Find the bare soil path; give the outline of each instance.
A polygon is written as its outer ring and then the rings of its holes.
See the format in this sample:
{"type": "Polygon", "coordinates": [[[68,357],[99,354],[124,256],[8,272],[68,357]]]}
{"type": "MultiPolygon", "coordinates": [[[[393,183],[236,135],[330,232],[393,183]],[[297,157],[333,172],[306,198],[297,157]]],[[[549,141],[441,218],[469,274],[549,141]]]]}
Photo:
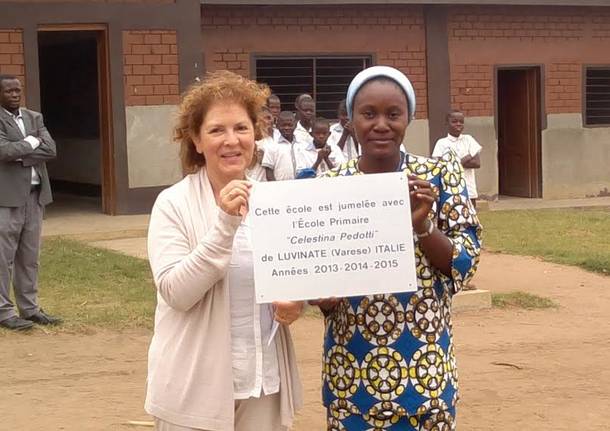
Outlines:
{"type": "MultiPolygon", "coordinates": [[[[609,430],[607,409],[610,404],[610,278],[525,257],[486,254],[476,280],[477,286],[497,292],[520,290],[552,298],[561,306],[557,309],[533,311],[496,309],[458,314],[454,317],[455,335],[460,375],[461,399],[458,412],[458,429],[471,431],[486,430],[517,431],[527,430],[580,431],[609,430]]],[[[75,334],[67,333],[49,334],[38,329],[29,334],[0,334],[0,404],[2,412],[1,430],[109,430],[146,429],[123,425],[130,420],[149,420],[142,408],[146,373],[146,353],[150,335],[148,331],[114,332],[99,330],[75,334]]],[[[325,430],[324,413],[319,401],[322,320],[303,317],[293,328],[305,391],[305,407],[297,419],[294,431],[325,430]]]]}

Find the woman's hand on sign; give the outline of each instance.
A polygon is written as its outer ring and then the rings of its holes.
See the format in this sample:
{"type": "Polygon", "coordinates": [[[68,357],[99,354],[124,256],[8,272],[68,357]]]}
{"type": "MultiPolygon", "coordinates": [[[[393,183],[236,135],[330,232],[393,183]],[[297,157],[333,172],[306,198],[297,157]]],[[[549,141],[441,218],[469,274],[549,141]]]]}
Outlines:
{"type": "Polygon", "coordinates": [[[409,175],[409,183],[410,199],[412,218],[413,227],[416,232],[421,232],[426,230],[426,221],[436,199],[436,197],[431,185],[428,181],[422,180],[413,175],[409,175]]]}
{"type": "Polygon", "coordinates": [[[253,186],[250,182],[243,180],[233,180],[226,185],[219,193],[219,207],[226,213],[233,216],[243,216],[247,213],[251,187],[253,186]]]}
{"type": "Polygon", "coordinates": [[[300,316],[304,306],[304,301],[287,301],[285,302],[279,301],[273,303],[274,308],[275,312],[274,319],[281,324],[289,325],[298,319],[300,316]]]}

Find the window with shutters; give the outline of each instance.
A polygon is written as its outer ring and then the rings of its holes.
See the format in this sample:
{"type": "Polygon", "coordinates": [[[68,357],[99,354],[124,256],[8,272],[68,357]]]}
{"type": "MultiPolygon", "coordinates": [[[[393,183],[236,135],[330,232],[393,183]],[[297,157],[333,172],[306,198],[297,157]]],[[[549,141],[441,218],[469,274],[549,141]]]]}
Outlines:
{"type": "Polygon", "coordinates": [[[600,67],[585,67],[585,110],[584,114],[585,125],[592,126],[610,126],[610,66],[600,67]]]}
{"type": "Polygon", "coordinates": [[[337,116],[337,108],[340,101],[345,98],[348,86],[354,76],[363,69],[372,65],[372,56],[318,56],[314,57],[294,56],[271,57],[260,56],[255,58],[256,76],[257,81],[266,83],[271,87],[272,91],[280,97],[283,110],[294,111],[294,102],[297,96],[304,93],[311,94],[316,102],[317,116],[335,120],[337,116]]]}

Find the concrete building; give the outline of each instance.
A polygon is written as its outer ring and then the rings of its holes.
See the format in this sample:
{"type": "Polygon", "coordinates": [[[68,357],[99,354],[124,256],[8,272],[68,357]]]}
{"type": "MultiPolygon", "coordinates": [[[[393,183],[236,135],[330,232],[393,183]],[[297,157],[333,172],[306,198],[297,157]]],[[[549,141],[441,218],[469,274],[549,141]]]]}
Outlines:
{"type": "Polygon", "coordinates": [[[419,102],[416,120],[409,128],[406,146],[412,153],[429,154],[434,141],[445,134],[445,113],[453,107],[465,111],[468,131],[483,145],[482,166],[478,174],[480,195],[491,200],[500,195],[550,198],[569,198],[610,195],[610,7],[609,0],[468,0],[464,1],[422,0],[360,1],[232,0],[130,0],[63,2],[50,1],[9,3],[0,1],[0,72],[15,73],[25,78],[28,106],[42,110],[60,145],[60,157],[51,169],[58,186],[81,184],[86,193],[90,185],[102,195],[103,210],[110,213],[146,212],[159,190],[181,178],[176,147],[170,143],[171,114],[182,90],[205,70],[228,69],[270,84],[289,109],[297,93],[310,92],[316,97],[319,113],[332,117],[352,75],[371,64],[387,64],[403,70],[413,80],[419,102]],[[98,106],[99,130],[85,120],[84,98],[91,107],[98,106]],[[84,81],[96,71],[99,79],[84,81]],[[92,60],[84,65],[87,48],[92,60]]]}
{"type": "Polygon", "coordinates": [[[179,101],[180,92],[201,74],[200,4],[198,0],[117,0],[109,1],[83,0],[63,1],[17,0],[0,2],[0,73],[10,73],[20,77],[25,86],[26,106],[43,112],[46,124],[57,142],[58,159],[48,165],[54,192],[66,191],[99,198],[101,211],[111,214],[123,214],[149,211],[158,193],[166,186],[180,179],[182,174],[175,145],[170,144],[171,115],[179,101]]]}

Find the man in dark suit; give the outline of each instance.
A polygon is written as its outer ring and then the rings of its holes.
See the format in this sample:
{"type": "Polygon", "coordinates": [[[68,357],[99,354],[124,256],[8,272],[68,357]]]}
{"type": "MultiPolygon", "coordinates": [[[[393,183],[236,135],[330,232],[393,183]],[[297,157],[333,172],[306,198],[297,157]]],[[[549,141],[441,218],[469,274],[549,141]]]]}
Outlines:
{"type": "Polygon", "coordinates": [[[45,162],[56,157],[56,148],[55,143],[44,125],[42,114],[20,107],[22,88],[20,81],[13,75],[0,75],[0,327],[16,330],[30,329],[34,323],[45,325],[60,323],[60,319],[47,314],[38,306],[38,271],[42,221],[45,206],[52,201],[50,185],[45,162]],[[17,315],[9,294],[12,280],[16,303],[20,316],[17,315]]]}

